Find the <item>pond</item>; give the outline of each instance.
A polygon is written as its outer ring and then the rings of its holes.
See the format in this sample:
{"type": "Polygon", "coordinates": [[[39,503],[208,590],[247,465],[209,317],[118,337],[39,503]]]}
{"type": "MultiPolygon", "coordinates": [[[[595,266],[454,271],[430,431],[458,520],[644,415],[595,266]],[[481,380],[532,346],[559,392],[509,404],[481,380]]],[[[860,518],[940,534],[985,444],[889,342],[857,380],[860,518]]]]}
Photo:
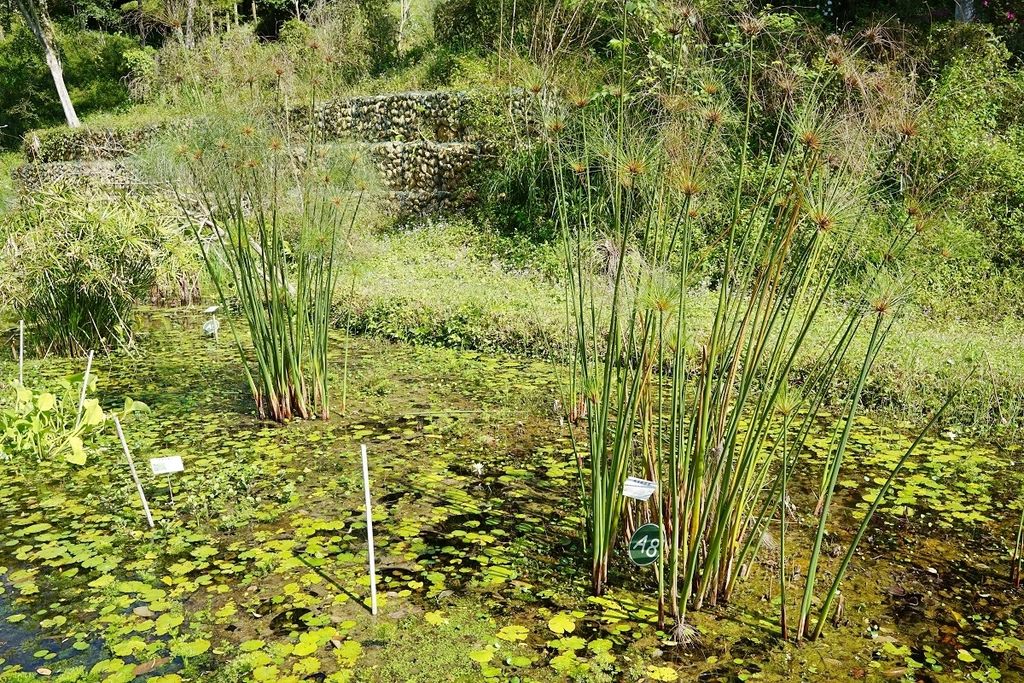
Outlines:
{"type": "MultiPolygon", "coordinates": [[[[249,681],[858,680],[1020,680],[1024,673],[1024,604],[1008,578],[1016,514],[1007,507],[1021,492],[1020,451],[960,442],[951,434],[928,437],[871,526],[844,584],[841,612],[820,641],[798,645],[780,641],[772,539],[767,539],[732,602],[692,615],[700,641],[683,650],[657,629],[654,570],[632,566],[619,547],[605,597],[592,598],[577,475],[567,429],[557,417],[558,377],[550,363],[522,358],[336,338],[332,352],[335,413],[330,421],[279,426],[256,420],[231,337],[203,338],[197,313],[155,314],[137,349],[96,360],[101,399],[113,407],[129,395],[153,408],[124,424],[157,525],[149,530],[121,449],[108,434],[102,454],[77,471],[57,463],[0,463],[0,680],[51,676],[58,680],[249,681]],[[359,444],[369,447],[380,613],[371,617],[359,444]],[[182,455],[186,471],[166,477],[150,474],[148,459],[182,455]]],[[[842,477],[825,570],[832,571],[873,491],[909,442],[898,426],[883,426],[861,417],[842,477]]],[[[824,417],[791,493],[787,564],[798,578],[813,531],[820,471],[832,434],[824,417]]],[[[27,366],[28,383],[80,371],[79,361],[48,359],[27,366]]]]}

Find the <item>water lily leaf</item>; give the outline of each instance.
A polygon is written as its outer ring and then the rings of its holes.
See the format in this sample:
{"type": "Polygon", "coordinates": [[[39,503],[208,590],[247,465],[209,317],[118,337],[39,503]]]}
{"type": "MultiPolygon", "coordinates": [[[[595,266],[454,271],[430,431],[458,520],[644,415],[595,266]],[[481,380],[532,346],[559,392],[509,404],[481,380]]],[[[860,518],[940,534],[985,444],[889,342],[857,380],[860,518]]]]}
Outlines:
{"type": "Polygon", "coordinates": [[[111,574],[106,574],[99,577],[88,584],[90,587],[99,589],[108,586],[114,582],[114,578],[111,574]]]}
{"type": "Polygon", "coordinates": [[[434,625],[439,625],[447,623],[447,619],[443,616],[442,612],[438,610],[425,613],[424,617],[427,623],[434,625]]]}
{"type": "Polygon", "coordinates": [[[654,681],[677,681],[679,677],[677,671],[669,667],[661,666],[648,666],[647,673],[648,678],[654,681]]]}
{"type": "Polygon", "coordinates": [[[574,631],[576,625],[574,620],[571,615],[561,613],[551,618],[548,623],[548,626],[551,631],[557,634],[570,633],[574,631]]]}
{"type": "Polygon", "coordinates": [[[488,663],[493,657],[493,650],[477,650],[469,653],[469,657],[474,661],[483,664],[488,663]]]}
{"type": "Polygon", "coordinates": [[[670,667],[661,667],[647,666],[647,678],[653,681],[679,681],[679,672],[678,672],[670,667]]]}
{"type": "Polygon", "coordinates": [[[250,640],[243,642],[239,647],[240,652],[253,652],[259,650],[265,646],[265,642],[262,640],[257,640],[250,640]]]}
{"type": "Polygon", "coordinates": [[[203,639],[198,639],[194,641],[180,641],[174,644],[171,649],[172,653],[183,658],[196,657],[201,655],[208,651],[211,645],[210,641],[203,639]]]}
{"type": "Polygon", "coordinates": [[[185,619],[181,614],[166,613],[161,615],[156,621],[156,633],[159,635],[165,635],[175,628],[181,625],[185,619]]]}
{"type": "Polygon", "coordinates": [[[957,655],[957,659],[963,662],[972,663],[977,661],[975,657],[968,651],[960,648],[957,655]]]}
{"type": "Polygon", "coordinates": [[[514,624],[503,627],[496,635],[500,639],[512,642],[526,640],[529,632],[526,627],[514,624]]]}
{"type": "Polygon", "coordinates": [[[300,676],[307,676],[320,672],[321,664],[319,660],[313,657],[307,657],[300,660],[293,665],[292,672],[300,676]]]}
{"type": "Polygon", "coordinates": [[[565,674],[575,670],[580,664],[580,660],[571,652],[567,652],[552,658],[549,663],[552,668],[561,673],[565,674]]]}
{"type": "Polygon", "coordinates": [[[586,646],[586,642],[584,639],[577,636],[573,636],[551,641],[548,644],[561,651],[573,651],[582,649],[586,646]]]}

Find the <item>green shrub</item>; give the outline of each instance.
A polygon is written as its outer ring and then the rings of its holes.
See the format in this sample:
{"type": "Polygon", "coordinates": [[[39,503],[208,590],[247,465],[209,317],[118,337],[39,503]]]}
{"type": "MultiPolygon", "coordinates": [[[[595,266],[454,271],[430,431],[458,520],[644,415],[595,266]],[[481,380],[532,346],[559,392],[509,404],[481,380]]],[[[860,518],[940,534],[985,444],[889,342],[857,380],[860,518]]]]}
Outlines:
{"type": "Polygon", "coordinates": [[[311,11],[304,20],[292,19],[283,24],[278,41],[270,42],[261,39],[250,25],[237,26],[204,38],[191,50],[178,42],[166,42],[157,55],[155,73],[147,93],[151,101],[164,103],[189,113],[240,107],[248,109],[256,107],[275,112],[284,107],[307,106],[314,96],[319,100],[340,95],[353,83],[371,73],[377,73],[393,65],[396,59],[397,31],[395,21],[383,0],[340,0],[320,5],[311,11]]]}
{"type": "Polygon", "coordinates": [[[439,45],[457,50],[494,50],[500,41],[505,47],[516,42],[520,44],[528,41],[532,33],[534,16],[539,7],[545,4],[542,0],[443,0],[435,6],[434,21],[435,39],[439,45]]]}
{"type": "Polygon", "coordinates": [[[1024,312],[1024,288],[1019,283],[1024,273],[1024,119],[1019,104],[1024,92],[1024,74],[1013,68],[1009,51],[985,26],[944,26],[932,32],[934,72],[929,106],[921,122],[921,157],[917,164],[928,173],[925,185],[931,189],[924,205],[928,212],[927,231],[934,234],[922,242],[931,244],[931,253],[920,256],[931,259],[926,296],[921,298],[926,305],[971,317],[996,317],[1024,312]]]}
{"type": "MultiPolygon", "coordinates": [[[[56,124],[65,120],[52,79],[37,40],[20,21],[0,41],[0,146],[15,147],[27,130],[56,124]]],[[[130,71],[124,53],[138,48],[138,44],[126,36],[92,31],[72,30],[58,27],[57,42],[61,53],[66,83],[79,117],[93,112],[118,108],[130,103],[128,89],[123,79],[130,71]]]]}
{"type": "Polygon", "coordinates": [[[174,215],[161,200],[87,189],[73,191],[57,186],[24,199],[22,207],[12,216],[0,238],[5,243],[0,256],[0,297],[26,322],[31,338],[41,352],[51,351],[67,355],[112,347],[132,341],[133,312],[157,287],[170,288],[183,271],[196,270],[196,255],[190,241],[186,240],[174,215]]]}

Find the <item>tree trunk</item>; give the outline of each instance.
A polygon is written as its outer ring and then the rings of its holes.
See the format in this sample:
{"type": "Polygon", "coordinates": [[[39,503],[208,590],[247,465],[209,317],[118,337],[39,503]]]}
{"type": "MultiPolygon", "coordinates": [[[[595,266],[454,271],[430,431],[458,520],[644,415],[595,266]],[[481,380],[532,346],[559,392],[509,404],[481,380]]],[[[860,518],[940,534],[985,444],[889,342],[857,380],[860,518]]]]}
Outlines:
{"type": "Polygon", "coordinates": [[[35,5],[35,0],[16,0],[17,7],[31,30],[43,48],[45,61],[51,73],[68,126],[73,127],[79,127],[80,123],[66,86],[64,79],[62,66],[54,45],[52,28],[46,15],[44,4],[35,5]]]}
{"type": "Polygon", "coordinates": [[[959,22],[972,22],[975,18],[975,9],[973,0],[955,0],[955,19],[959,22]]]}
{"type": "Polygon", "coordinates": [[[411,0],[400,0],[400,14],[397,39],[397,52],[400,57],[403,53],[403,47],[406,41],[408,31],[411,18],[411,0]]]}
{"type": "Polygon", "coordinates": [[[190,49],[195,46],[194,35],[194,19],[196,4],[196,0],[187,0],[184,33],[185,46],[190,49]]]}

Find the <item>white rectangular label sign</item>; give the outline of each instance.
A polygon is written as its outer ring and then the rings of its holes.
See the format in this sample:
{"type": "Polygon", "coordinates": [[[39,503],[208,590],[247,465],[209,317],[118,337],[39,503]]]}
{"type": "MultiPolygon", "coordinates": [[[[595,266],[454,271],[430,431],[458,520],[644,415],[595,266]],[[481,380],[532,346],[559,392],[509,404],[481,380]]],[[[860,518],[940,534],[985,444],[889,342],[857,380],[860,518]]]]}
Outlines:
{"type": "Polygon", "coordinates": [[[171,457],[156,458],[150,460],[152,471],[154,475],[169,474],[183,471],[184,468],[181,456],[169,456],[171,457]]]}
{"type": "Polygon", "coordinates": [[[628,477],[624,485],[623,496],[642,501],[648,500],[654,492],[656,488],[655,482],[634,477],[628,477]]]}

